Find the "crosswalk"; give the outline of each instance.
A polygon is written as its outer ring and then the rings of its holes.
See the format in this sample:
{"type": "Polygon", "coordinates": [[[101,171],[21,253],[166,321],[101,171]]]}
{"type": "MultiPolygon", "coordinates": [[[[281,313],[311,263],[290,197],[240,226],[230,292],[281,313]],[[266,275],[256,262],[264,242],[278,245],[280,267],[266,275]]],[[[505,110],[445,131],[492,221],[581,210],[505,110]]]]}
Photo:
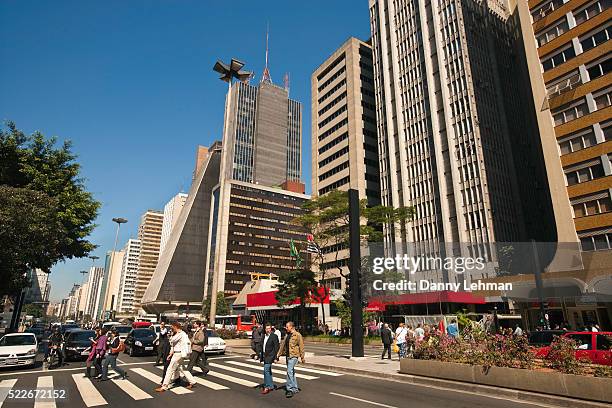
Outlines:
{"type": "MultiPolygon", "coordinates": [[[[163,367],[144,364],[137,367],[124,367],[129,375],[127,379],[123,379],[118,375],[109,376],[109,383],[100,383],[85,377],[82,372],[67,372],[51,371],[43,372],[34,382],[31,376],[14,379],[0,379],[0,408],[6,405],[12,406],[15,401],[10,390],[28,389],[60,389],[70,387],[72,391],[71,400],[78,394],[82,406],[87,408],[114,405],[113,401],[138,401],[152,399],[159,395],[153,391],[163,381],[161,376],[163,367]]],[[[224,360],[216,359],[208,364],[210,371],[206,377],[196,376],[195,381],[199,385],[190,390],[184,387],[172,387],[168,390],[177,396],[210,391],[225,391],[235,389],[239,390],[243,387],[255,388],[263,381],[263,365],[253,360],[236,358],[224,360]]],[[[343,374],[328,371],[302,367],[295,368],[298,380],[314,381],[329,377],[335,377],[343,374]]],[[[286,366],[276,362],[272,370],[274,383],[281,387],[285,382],[286,366]]],[[[33,408],[56,408],[56,404],[64,401],[51,398],[38,400],[34,398],[26,401],[33,401],[33,408]]],[[[19,407],[25,408],[24,401],[20,400],[19,407]]],[[[197,366],[195,371],[202,371],[197,366]]]]}

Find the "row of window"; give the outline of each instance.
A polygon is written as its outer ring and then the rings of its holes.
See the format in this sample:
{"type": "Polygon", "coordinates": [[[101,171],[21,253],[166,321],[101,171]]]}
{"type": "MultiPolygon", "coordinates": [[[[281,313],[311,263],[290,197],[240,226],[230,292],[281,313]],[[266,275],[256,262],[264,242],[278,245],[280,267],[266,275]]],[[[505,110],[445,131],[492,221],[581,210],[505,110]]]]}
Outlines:
{"type": "Polygon", "coordinates": [[[321,141],[348,123],[348,118],[345,118],[329,129],[318,136],[318,140],[321,141]]]}
{"type": "Polygon", "coordinates": [[[318,99],[318,103],[320,104],[332,95],[338,90],[342,88],[346,83],[346,79],[343,79],[331,89],[318,99]]]}
{"type": "Polygon", "coordinates": [[[326,112],[345,98],[346,98],[346,92],[342,92],[340,95],[333,100],[327,105],[318,111],[318,115],[320,116],[326,112]]]}
{"type": "Polygon", "coordinates": [[[588,216],[595,215],[612,211],[612,201],[609,196],[589,201],[576,204],[572,206],[575,218],[578,218],[588,216]]]}
{"type": "MultiPolygon", "coordinates": [[[[576,26],[590,19],[599,14],[610,5],[610,0],[596,0],[579,9],[572,12],[576,26]]],[[[543,32],[536,33],[536,38],[538,46],[541,46],[570,30],[567,16],[563,16],[560,20],[556,21],[553,26],[548,28],[543,32]]]]}
{"type": "Polygon", "coordinates": [[[319,195],[321,195],[325,194],[330,191],[334,190],[341,186],[345,185],[349,183],[349,177],[347,176],[343,178],[321,189],[319,189],[319,195]]]}
{"type": "MultiPolygon", "coordinates": [[[[546,89],[548,98],[553,98],[577,87],[583,83],[582,77],[581,77],[579,69],[576,69],[561,78],[547,84],[547,88],[546,89]]],[[[607,57],[601,60],[590,63],[585,67],[588,74],[588,78],[584,82],[585,83],[607,74],[612,68],[612,58],[607,57]]]]}
{"type": "Polygon", "coordinates": [[[565,171],[568,186],[586,182],[605,176],[605,172],[602,164],[599,160],[597,163],[591,163],[590,165],[580,168],[565,171]]]}
{"type": "Polygon", "coordinates": [[[318,92],[321,92],[324,88],[328,86],[336,79],[340,76],[346,71],[346,67],[344,66],[343,66],[335,73],[328,79],[322,84],[318,87],[318,92]]]}
{"type": "Polygon", "coordinates": [[[318,167],[320,168],[345,155],[349,153],[349,148],[350,147],[346,146],[330,156],[322,160],[318,163],[318,167]]]}
{"type": "MultiPolygon", "coordinates": [[[[563,50],[550,57],[543,59],[542,64],[543,69],[545,72],[558,66],[572,59],[576,56],[576,52],[571,42],[570,41],[563,50]]],[[[581,40],[580,41],[582,52],[585,52],[595,47],[604,43],[610,39],[611,32],[609,31],[612,29],[607,27],[581,40]]]]}
{"type": "Polygon", "coordinates": [[[330,149],[345,140],[348,139],[348,132],[345,132],[320,148],[318,150],[319,155],[330,149]]]}
{"type": "Polygon", "coordinates": [[[343,106],[329,116],[318,124],[318,128],[320,129],[329,123],[347,110],[347,105],[343,105],[343,106]]]}
{"type": "Polygon", "coordinates": [[[612,249],[612,233],[604,233],[596,235],[580,238],[582,250],[584,251],[607,250],[612,249]]]}

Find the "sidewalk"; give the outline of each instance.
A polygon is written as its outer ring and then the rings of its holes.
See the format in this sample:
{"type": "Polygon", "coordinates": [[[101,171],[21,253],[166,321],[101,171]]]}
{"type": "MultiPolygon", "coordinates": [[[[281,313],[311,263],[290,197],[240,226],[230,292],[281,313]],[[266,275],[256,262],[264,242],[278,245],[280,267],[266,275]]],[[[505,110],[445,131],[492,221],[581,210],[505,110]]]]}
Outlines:
{"type": "MultiPolygon", "coordinates": [[[[451,390],[455,392],[493,396],[506,400],[513,400],[523,402],[529,402],[546,407],[589,408],[599,408],[610,407],[606,404],[530,392],[448,380],[404,374],[399,374],[399,362],[396,355],[391,361],[373,357],[351,359],[350,355],[322,356],[307,352],[305,357],[306,363],[297,365],[301,366],[381,379],[382,378],[394,381],[420,386],[451,390]]],[[[230,341],[228,343],[228,352],[246,355],[251,355],[250,343],[230,341]]]]}

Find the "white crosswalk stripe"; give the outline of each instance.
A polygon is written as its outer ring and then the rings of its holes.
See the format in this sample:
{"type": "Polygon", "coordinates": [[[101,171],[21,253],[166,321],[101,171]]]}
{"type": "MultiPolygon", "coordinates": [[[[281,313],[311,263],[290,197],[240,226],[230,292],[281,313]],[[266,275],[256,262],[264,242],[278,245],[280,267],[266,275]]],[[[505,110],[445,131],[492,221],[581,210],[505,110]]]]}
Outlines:
{"type": "Polygon", "coordinates": [[[128,380],[126,379],[112,378],[111,381],[116,385],[123,391],[135,400],[149,399],[153,397],[128,380]]]}
{"type": "MultiPolygon", "coordinates": [[[[48,391],[53,390],[53,376],[40,376],[37,381],[37,390],[43,390],[48,391]]],[[[55,408],[56,406],[55,401],[52,397],[51,399],[46,399],[42,400],[36,399],[34,403],[34,408],[55,408]]]]}
{"type": "MultiPolygon", "coordinates": [[[[259,385],[260,384],[247,380],[246,380],[239,378],[230,376],[214,371],[209,371],[208,376],[210,376],[221,379],[238,384],[249,387],[255,387],[259,385]]],[[[196,369],[200,371],[201,371],[198,366],[196,369]]]]}
{"type": "MultiPolygon", "coordinates": [[[[233,372],[253,377],[261,378],[262,382],[263,380],[263,369],[259,372],[253,372],[240,369],[233,367],[229,367],[214,363],[209,363],[209,366],[231,371],[233,372]]],[[[272,377],[273,381],[278,382],[283,382],[286,381],[282,378],[276,377],[272,377]]]]}
{"type": "MultiPolygon", "coordinates": [[[[221,390],[228,389],[230,388],[223,385],[217,384],[213,382],[197,377],[194,376],[194,380],[199,384],[211,389],[216,390],[221,390]]],[[[164,370],[163,369],[163,367],[156,367],[160,369],[164,370]]]]}
{"type": "MultiPolygon", "coordinates": [[[[234,361],[228,361],[227,363],[239,366],[252,368],[256,368],[262,370],[263,370],[263,364],[257,363],[258,362],[254,362],[251,364],[242,362],[234,361]]],[[[310,380],[318,379],[319,377],[307,375],[305,374],[296,373],[296,377],[299,378],[310,380]]],[[[286,374],[286,371],[276,369],[272,369],[272,373],[281,374],[286,374]]]]}
{"type": "Polygon", "coordinates": [[[83,400],[83,401],[87,407],[91,407],[95,406],[106,405],[107,403],[106,401],[95,387],[89,378],[84,378],[82,372],[78,374],[73,374],[72,377],[83,400]]]}
{"type": "Polygon", "coordinates": [[[1,408],[4,401],[8,395],[10,391],[16,383],[18,379],[10,379],[8,380],[1,380],[0,383],[0,406],[1,408]]]}
{"type": "MultiPolygon", "coordinates": [[[[311,373],[324,375],[331,376],[341,376],[344,374],[340,373],[337,373],[329,371],[316,369],[307,368],[299,367],[296,366],[295,369],[297,371],[307,372],[311,373]]],[[[274,363],[273,366],[282,367],[286,369],[286,364],[274,363]]],[[[247,361],[249,361],[248,358],[247,361]]]]}
{"type": "MultiPolygon", "coordinates": [[[[159,385],[162,383],[162,377],[153,373],[141,368],[132,368],[131,371],[132,371],[159,385]]],[[[168,389],[176,394],[185,394],[194,392],[190,390],[182,387],[173,387],[168,389]]]]}

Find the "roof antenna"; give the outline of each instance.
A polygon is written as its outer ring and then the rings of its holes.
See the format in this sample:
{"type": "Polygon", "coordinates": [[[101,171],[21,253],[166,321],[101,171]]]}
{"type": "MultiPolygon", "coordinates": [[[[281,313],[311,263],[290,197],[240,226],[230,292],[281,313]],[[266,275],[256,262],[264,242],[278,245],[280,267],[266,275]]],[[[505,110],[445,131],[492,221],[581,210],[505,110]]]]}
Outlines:
{"type": "Polygon", "coordinates": [[[267,25],[266,37],[266,41],[265,62],[265,66],[262,77],[261,82],[265,82],[272,83],[272,81],[268,67],[268,59],[269,49],[268,45],[269,41],[269,22],[267,25]]]}
{"type": "Polygon", "coordinates": [[[284,78],[284,87],[287,92],[288,94],[289,92],[290,84],[290,80],[289,73],[285,73],[284,78]]]}

